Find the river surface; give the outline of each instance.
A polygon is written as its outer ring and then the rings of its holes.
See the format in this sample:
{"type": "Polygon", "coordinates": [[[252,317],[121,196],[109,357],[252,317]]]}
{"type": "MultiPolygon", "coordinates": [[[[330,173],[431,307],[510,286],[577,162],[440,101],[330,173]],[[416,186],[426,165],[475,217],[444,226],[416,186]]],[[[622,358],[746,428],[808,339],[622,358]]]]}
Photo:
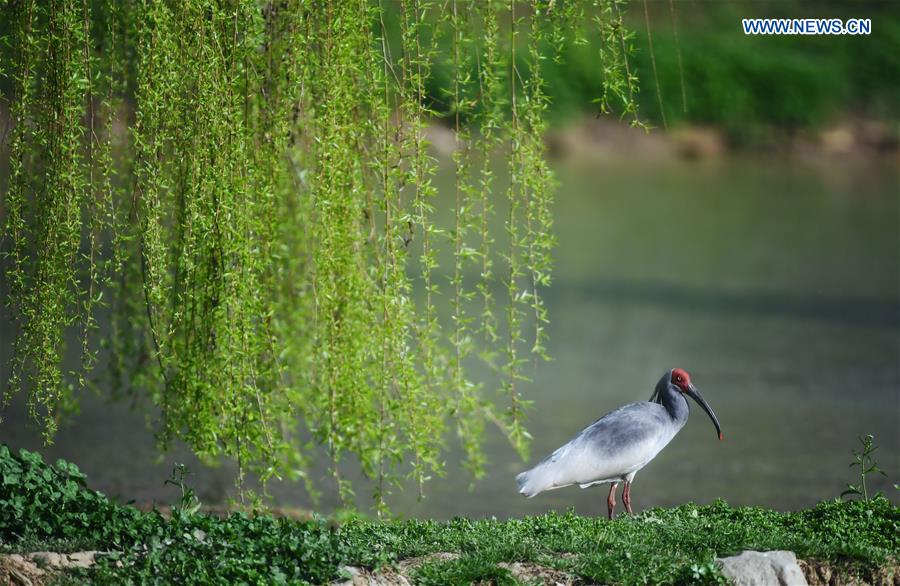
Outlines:
{"type": "MultiPolygon", "coordinates": [[[[599,416],[622,404],[647,399],[663,371],[678,366],[688,370],[721,420],[725,441],[717,442],[711,422],[696,405],[687,426],[657,458],[636,476],[632,495],[635,509],[725,498],[730,504],[795,509],[835,496],[859,477],[848,466],[860,435],[873,433],[880,447],[875,455],[889,477],[875,479],[872,486],[899,500],[893,484],[900,481],[900,176],[895,162],[851,163],[836,158],[812,163],[742,156],[709,163],[557,164],[560,186],[555,207],[558,242],[553,286],[546,298],[551,318],[549,352],[555,360],[533,366],[533,382],[524,391],[535,402],[529,418],[533,464],[599,416]]],[[[0,439],[15,448],[39,449],[50,459],[67,458],[88,474],[90,485],[122,501],[174,503],[178,491],[164,483],[174,462],[186,462],[193,473],[187,480],[206,503],[219,503],[233,495],[234,466],[227,463],[215,468],[202,466],[182,447],[160,457],[141,413],[91,394],[83,398],[81,414],[60,431],[54,446],[42,448],[39,432],[26,422],[24,401],[16,399],[0,425],[0,439]]],[[[445,476],[429,483],[422,501],[413,486],[390,497],[394,511],[403,516],[449,518],[458,515],[506,517],[574,507],[581,514],[605,514],[606,489],[565,488],[527,500],[515,493],[514,474],[526,468],[497,432],[490,434],[487,443],[489,474],[473,487],[451,451],[445,476]]],[[[300,485],[277,484],[269,488],[279,504],[331,512],[337,504],[323,470],[317,469],[323,499],[314,506],[300,485]]],[[[0,321],[0,373],[5,381],[11,342],[9,321],[0,321]]],[[[357,486],[360,506],[367,506],[365,483],[357,486]]]]}

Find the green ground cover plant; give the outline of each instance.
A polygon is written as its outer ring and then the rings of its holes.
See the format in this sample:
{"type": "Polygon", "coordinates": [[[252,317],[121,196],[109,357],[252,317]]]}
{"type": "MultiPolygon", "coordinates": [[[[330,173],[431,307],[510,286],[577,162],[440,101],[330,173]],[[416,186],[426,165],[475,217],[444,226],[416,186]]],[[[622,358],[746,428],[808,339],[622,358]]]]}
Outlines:
{"type": "Polygon", "coordinates": [[[235,513],[223,518],[192,512],[190,493],[169,517],[116,503],[86,487],[84,475],[71,463],[46,464],[38,454],[22,451],[16,455],[3,445],[0,449],[0,538],[4,551],[31,551],[52,547],[59,551],[93,549],[108,552],[95,567],[69,577],[101,583],[144,583],[317,584],[339,579],[344,565],[376,569],[410,558],[441,552],[455,554],[459,557],[427,561],[413,570],[413,577],[423,584],[465,584],[481,580],[499,584],[516,583],[509,571],[497,565],[501,562],[533,562],[564,571],[588,583],[642,584],[649,583],[717,583],[722,580],[713,559],[748,549],[794,551],[801,558],[831,562],[844,571],[864,574],[896,561],[900,548],[900,509],[881,495],[868,499],[825,501],[810,509],[784,513],[756,507],[732,507],[720,500],[705,506],[687,504],[671,509],[654,509],[612,521],[565,512],[509,520],[481,519],[374,521],[358,518],[339,523],[322,518],[302,522],[260,514],[235,513]]]}

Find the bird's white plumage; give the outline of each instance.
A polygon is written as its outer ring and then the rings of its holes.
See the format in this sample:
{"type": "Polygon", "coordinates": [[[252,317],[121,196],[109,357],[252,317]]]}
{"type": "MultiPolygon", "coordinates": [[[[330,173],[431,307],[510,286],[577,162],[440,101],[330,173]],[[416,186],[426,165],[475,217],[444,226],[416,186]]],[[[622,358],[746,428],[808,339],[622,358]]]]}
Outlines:
{"type": "Polygon", "coordinates": [[[632,479],[635,473],[656,456],[671,440],[684,424],[673,420],[663,406],[656,403],[641,402],[628,405],[611,412],[584,429],[570,441],[559,448],[532,469],[518,475],[519,492],[530,497],[544,491],[577,484],[584,488],[596,484],[632,479]]]}

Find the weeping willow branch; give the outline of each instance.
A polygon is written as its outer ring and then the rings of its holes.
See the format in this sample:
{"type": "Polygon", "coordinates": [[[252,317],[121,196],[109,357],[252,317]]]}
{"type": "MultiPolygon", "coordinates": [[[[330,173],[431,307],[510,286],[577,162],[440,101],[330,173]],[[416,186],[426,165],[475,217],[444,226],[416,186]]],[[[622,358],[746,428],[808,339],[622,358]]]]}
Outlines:
{"type": "Polygon", "coordinates": [[[638,92],[638,78],[629,65],[628,57],[635,51],[632,45],[633,34],[625,28],[623,18],[625,0],[599,0],[600,12],[593,17],[601,38],[600,51],[603,79],[603,93],[597,100],[601,113],[610,113],[618,111],[622,117],[631,116],[633,125],[644,127],[643,123],[638,116],[635,100],[635,96],[638,92]]]}
{"type": "MultiPolygon", "coordinates": [[[[183,440],[202,458],[237,461],[241,494],[245,476],[302,478],[308,482],[312,459],[325,454],[340,496],[354,504],[346,467],[355,465],[375,481],[375,505],[383,513],[392,487],[411,479],[421,490],[428,479],[443,472],[447,430],[454,429],[474,478],[486,469],[481,444],[489,422],[500,427],[521,454],[527,449],[523,365],[529,356],[545,356],[547,312],[541,292],[550,284],[552,176],[542,152],[546,105],[540,62],[549,54],[559,59],[567,28],[587,12],[579,2],[429,2],[202,0],[42,2],[24,0],[10,5],[12,64],[3,70],[13,91],[3,256],[17,331],[12,373],[4,400],[23,389],[50,442],[61,414],[76,407],[80,391],[91,384],[99,351],[107,353],[114,393],[134,393],[152,407],[160,443],[183,440]],[[454,141],[452,189],[442,195],[435,181],[439,163],[426,138],[436,116],[432,109],[434,65],[442,60],[453,74],[442,92],[454,141]],[[507,402],[504,411],[469,373],[479,358],[499,369],[507,402]],[[63,367],[69,339],[83,360],[71,371],[63,367]],[[492,165],[504,156],[510,184],[492,165]]],[[[632,114],[634,88],[618,0],[607,0],[595,14],[604,36],[605,100],[617,99],[632,114]]]]}
{"type": "MultiPolygon", "coordinates": [[[[84,146],[85,129],[82,123],[86,97],[89,93],[89,61],[85,56],[87,7],[68,2],[23,2],[14,7],[17,65],[13,75],[18,98],[12,110],[11,166],[10,186],[7,198],[7,230],[13,241],[9,274],[12,288],[11,305],[19,327],[9,389],[30,385],[29,408],[33,418],[42,420],[47,441],[55,434],[58,412],[74,408],[74,392],[61,373],[64,332],[78,322],[80,296],[88,313],[93,302],[93,291],[82,293],[80,270],[87,268],[86,280],[93,284],[96,279],[94,252],[85,255],[79,250],[82,234],[87,228],[81,212],[91,204],[92,188],[90,173],[95,167],[84,146]]],[[[92,327],[89,319],[81,322],[85,333],[92,327]]]]}

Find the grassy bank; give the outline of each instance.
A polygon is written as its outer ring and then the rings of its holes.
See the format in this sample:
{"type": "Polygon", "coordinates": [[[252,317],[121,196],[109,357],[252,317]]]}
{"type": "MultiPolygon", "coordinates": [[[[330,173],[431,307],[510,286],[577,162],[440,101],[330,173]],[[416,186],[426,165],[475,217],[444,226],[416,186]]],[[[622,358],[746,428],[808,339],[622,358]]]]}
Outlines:
{"type": "Polygon", "coordinates": [[[93,568],[77,570],[68,577],[100,583],[326,583],[342,577],[342,567],[385,568],[411,558],[437,553],[454,554],[428,558],[411,570],[411,577],[422,584],[456,584],[484,580],[499,584],[517,583],[505,562],[533,562],[588,583],[716,583],[722,581],[713,558],[749,549],[766,550],[789,549],[802,558],[830,562],[842,571],[870,577],[882,565],[895,560],[900,549],[900,510],[884,498],[850,502],[830,501],[800,512],[782,513],[760,508],[733,508],[721,500],[707,507],[688,504],[672,509],[656,509],[610,522],[604,519],[554,514],[505,521],[457,519],[447,522],[417,520],[385,522],[354,520],[338,524],[323,519],[303,522],[259,514],[234,513],[226,519],[191,512],[190,497],[168,517],[115,503],[86,487],[85,478],[74,465],[61,461],[49,466],[36,453],[14,453],[0,445],[0,538],[3,552],[100,550],[106,552],[93,568]]]}

